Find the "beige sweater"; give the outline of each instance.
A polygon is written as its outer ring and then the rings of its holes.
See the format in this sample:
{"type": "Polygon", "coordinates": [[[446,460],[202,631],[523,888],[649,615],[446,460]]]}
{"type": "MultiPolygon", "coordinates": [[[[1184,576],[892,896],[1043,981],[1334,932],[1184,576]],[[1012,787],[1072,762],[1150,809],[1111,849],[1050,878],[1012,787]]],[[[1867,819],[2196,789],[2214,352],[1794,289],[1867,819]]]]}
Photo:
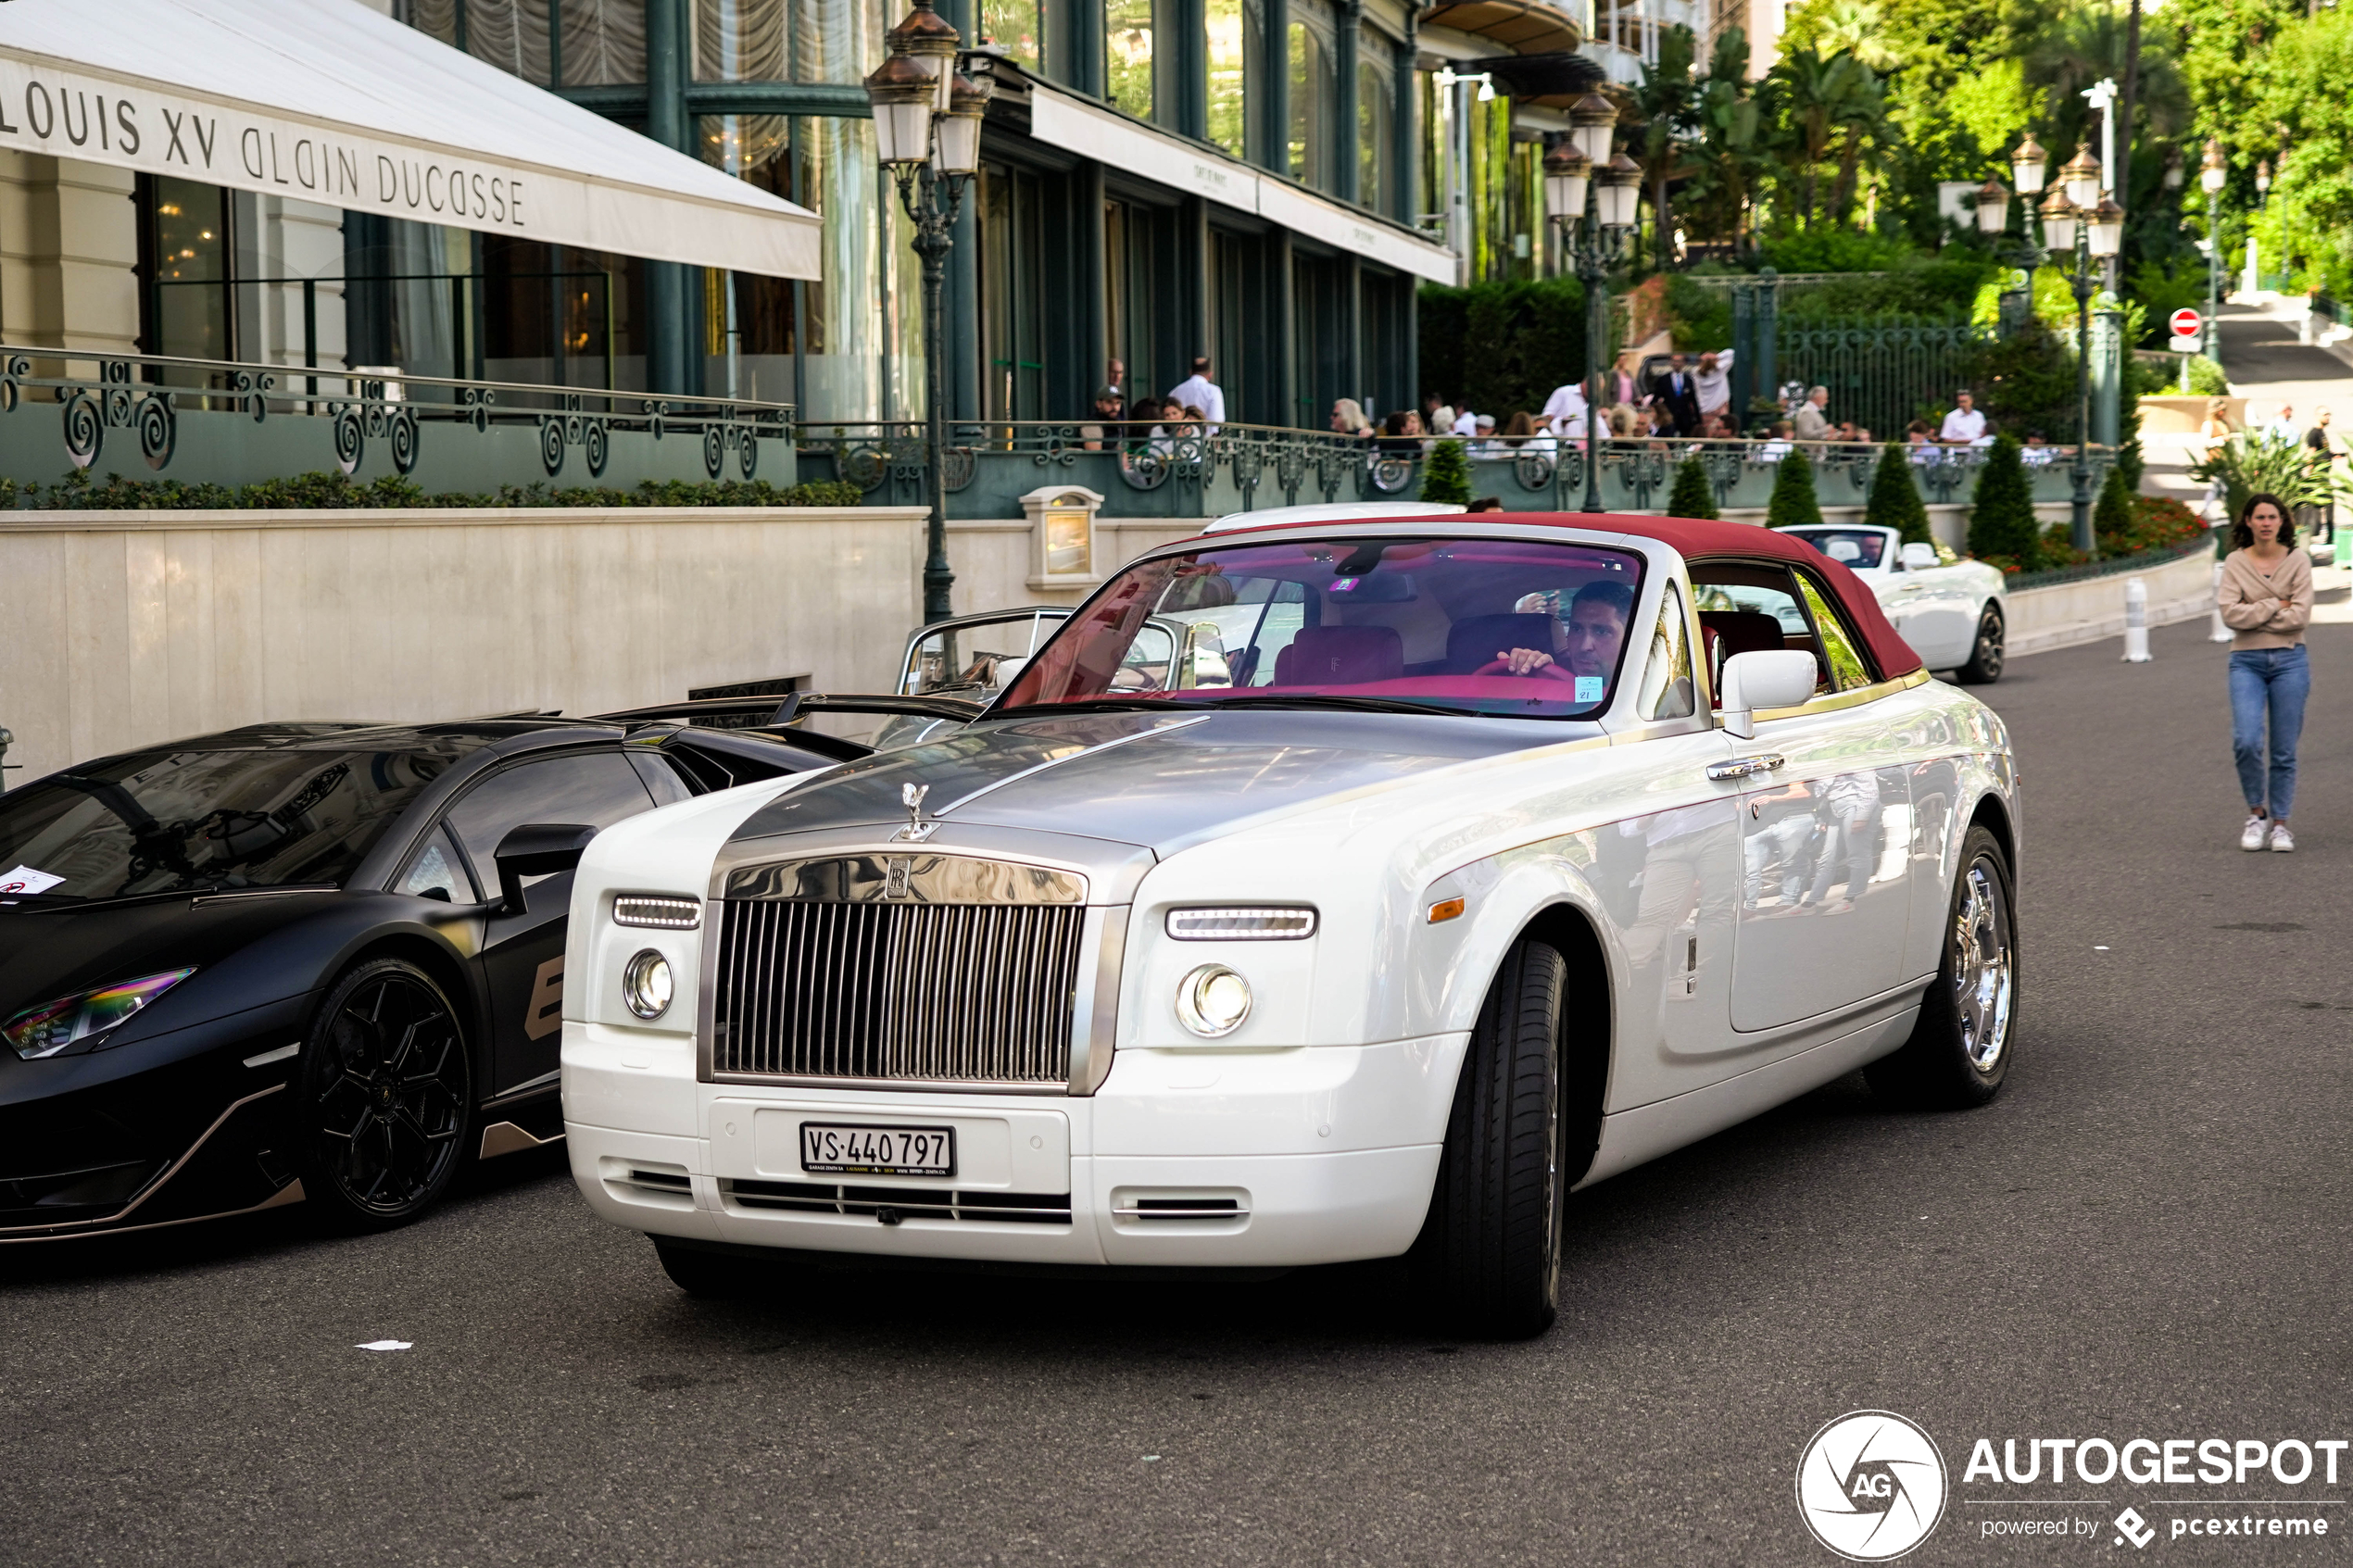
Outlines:
{"type": "Polygon", "coordinates": [[[2285,648],[2301,645],[2313,610],[2314,588],[2310,561],[2302,548],[2292,548],[2265,573],[2243,548],[2225,557],[2217,602],[2223,621],[2234,633],[2233,649],[2285,648]]]}

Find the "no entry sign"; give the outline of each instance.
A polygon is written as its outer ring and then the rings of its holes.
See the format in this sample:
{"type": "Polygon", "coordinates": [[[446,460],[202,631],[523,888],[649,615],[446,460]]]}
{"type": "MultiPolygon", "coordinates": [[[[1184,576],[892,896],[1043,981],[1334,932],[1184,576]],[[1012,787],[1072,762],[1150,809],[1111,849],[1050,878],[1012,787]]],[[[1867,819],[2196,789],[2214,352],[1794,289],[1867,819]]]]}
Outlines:
{"type": "Polygon", "coordinates": [[[2202,323],[2200,314],[2194,308],[2183,307],[2172,311],[2168,320],[2171,333],[2178,337],[2194,337],[2199,334],[2202,323]]]}

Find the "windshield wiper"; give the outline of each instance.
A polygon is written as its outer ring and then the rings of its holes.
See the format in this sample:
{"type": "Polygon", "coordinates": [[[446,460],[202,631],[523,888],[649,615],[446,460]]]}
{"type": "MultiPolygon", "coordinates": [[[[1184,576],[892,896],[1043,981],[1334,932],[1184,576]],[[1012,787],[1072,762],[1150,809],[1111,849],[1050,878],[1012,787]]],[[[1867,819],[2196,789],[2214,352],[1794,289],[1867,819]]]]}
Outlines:
{"type": "Polygon", "coordinates": [[[1014,717],[1029,718],[1099,712],[1179,710],[1193,711],[1214,708],[1222,704],[1162,696],[1139,696],[1132,697],[1103,696],[1065,701],[1038,702],[983,711],[976,721],[1000,720],[1014,717]]]}
{"type": "Polygon", "coordinates": [[[1429,714],[1458,717],[1474,716],[1469,710],[1412,700],[1374,696],[1325,693],[1302,693],[1298,694],[1245,694],[1197,705],[1211,708],[1300,708],[1382,712],[1429,714]]]}

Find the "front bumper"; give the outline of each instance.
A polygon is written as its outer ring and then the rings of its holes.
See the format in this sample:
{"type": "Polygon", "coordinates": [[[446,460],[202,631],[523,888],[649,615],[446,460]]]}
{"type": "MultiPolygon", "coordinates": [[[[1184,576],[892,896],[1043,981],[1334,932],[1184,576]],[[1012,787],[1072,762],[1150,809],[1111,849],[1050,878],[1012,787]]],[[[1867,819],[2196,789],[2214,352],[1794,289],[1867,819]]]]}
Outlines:
{"type": "Polygon", "coordinates": [[[815,1251],[1045,1264],[1280,1268],[1399,1255],[1413,1243],[1426,1214],[1466,1036],[1451,1035],[1364,1047],[1309,1047],[1247,1052],[1122,1050],[1099,1093],[1081,1097],[835,1090],[697,1082],[690,1042],[609,1026],[566,1022],[563,1059],[565,1119],[573,1173],[593,1209],[612,1223],[660,1236],[815,1251]],[[798,1169],[801,1121],[955,1127],[959,1173],[948,1179],[811,1176],[798,1169]]]}

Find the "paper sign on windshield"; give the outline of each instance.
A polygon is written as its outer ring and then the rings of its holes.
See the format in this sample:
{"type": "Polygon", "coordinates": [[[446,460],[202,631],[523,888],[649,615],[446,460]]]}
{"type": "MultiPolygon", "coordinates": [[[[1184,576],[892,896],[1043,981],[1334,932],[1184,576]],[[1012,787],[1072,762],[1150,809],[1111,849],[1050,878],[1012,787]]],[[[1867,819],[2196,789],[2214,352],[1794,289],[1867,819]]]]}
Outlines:
{"type": "Polygon", "coordinates": [[[40,894],[65,882],[65,877],[44,872],[20,864],[5,873],[0,873],[0,896],[14,894],[40,894]]]}

